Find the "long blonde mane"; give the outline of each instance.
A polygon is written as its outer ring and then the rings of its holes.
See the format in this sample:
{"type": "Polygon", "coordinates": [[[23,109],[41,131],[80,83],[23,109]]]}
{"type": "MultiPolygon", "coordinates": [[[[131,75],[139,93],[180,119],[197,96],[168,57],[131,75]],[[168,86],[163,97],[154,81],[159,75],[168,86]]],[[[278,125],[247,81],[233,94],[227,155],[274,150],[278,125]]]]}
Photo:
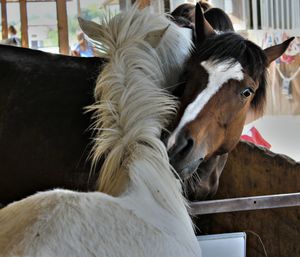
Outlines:
{"type": "Polygon", "coordinates": [[[183,62],[189,51],[191,44],[188,38],[183,35],[174,24],[161,15],[153,14],[147,9],[139,11],[136,7],[129,11],[119,15],[99,26],[94,25],[93,31],[82,26],[99,50],[106,53],[105,57],[109,60],[99,77],[95,90],[96,103],[89,107],[95,114],[94,128],[96,132],[93,154],[93,163],[96,164],[103,156],[105,160],[100,171],[99,191],[116,196],[124,192],[129,181],[129,168],[132,162],[145,156],[144,149],[154,149],[161,154],[162,160],[167,160],[166,152],[159,139],[161,131],[174,111],[176,103],[162,88],[172,86],[174,79],[178,75],[183,62]],[[156,50],[145,40],[152,31],[165,28],[168,29],[156,50]]]}
{"type": "MultiPolygon", "coordinates": [[[[99,191],[115,196],[125,196],[130,191],[140,192],[134,194],[150,194],[163,208],[180,220],[189,223],[191,222],[186,210],[185,200],[182,194],[180,184],[175,177],[170,166],[166,148],[160,139],[162,130],[176,109],[176,102],[166,89],[174,84],[169,83],[171,77],[175,78],[180,75],[184,63],[189,54],[192,44],[189,37],[178,27],[162,15],[153,14],[148,8],[141,10],[134,8],[122,13],[100,26],[94,23],[86,24],[81,24],[83,30],[106,55],[108,62],[99,76],[95,90],[96,103],[89,108],[94,112],[95,143],[93,150],[93,163],[97,163],[101,157],[104,161],[100,173],[99,191]],[[168,28],[157,46],[154,47],[146,41],[153,31],[162,30],[168,28]]],[[[166,215],[166,224],[171,221],[166,215]]]]}
{"type": "MultiPolygon", "coordinates": [[[[171,226],[172,221],[166,213],[172,214],[176,219],[173,224],[178,221],[186,223],[189,234],[193,234],[191,221],[186,210],[185,200],[182,194],[180,185],[172,171],[165,146],[160,139],[161,132],[176,109],[176,100],[168,93],[167,88],[173,86],[174,80],[179,74],[192,46],[190,39],[182,30],[162,15],[154,14],[147,8],[143,10],[134,8],[117,16],[101,25],[90,23],[89,25],[81,24],[83,30],[106,56],[108,62],[99,76],[95,90],[96,103],[89,108],[94,112],[95,143],[93,150],[93,163],[97,164],[100,159],[104,160],[100,173],[99,186],[99,191],[115,196],[131,195],[125,202],[134,199],[137,203],[148,197],[153,198],[163,208],[159,226],[171,226]],[[156,30],[166,30],[157,46],[149,43],[148,39],[156,30]],[[141,195],[142,199],[136,200],[141,195]],[[135,194],[130,194],[133,190],[135,194]]],[[[159,221],[149,215],[148,219],[153,219],[153,225],[159,221]]],[[[144,212],[141,208],[133,207],[133,209],[144,212]]]]}

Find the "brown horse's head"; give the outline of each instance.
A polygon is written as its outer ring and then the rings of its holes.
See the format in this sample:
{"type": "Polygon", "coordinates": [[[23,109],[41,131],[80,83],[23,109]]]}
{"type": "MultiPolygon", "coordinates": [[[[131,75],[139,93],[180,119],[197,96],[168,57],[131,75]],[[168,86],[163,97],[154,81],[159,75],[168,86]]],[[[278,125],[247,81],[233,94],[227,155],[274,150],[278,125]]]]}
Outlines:
{"type": "Polygon", "coordinates": [[[223,154],[232,150],[238,143],[248,111],[262,112],[265,102],[266,80],[266,69],[271,62],[283,54],[292,39],[287,40],[281,44],[263,50],[250,41],[233,32],[216,34],[204,17],[199,5],[196,5],[195,24],[195,49],[187,63],[186,69],[182,77],[181,104],[173,131],[168,138],[167,145],[171,163],[182,178],[187,178],[196,170],[200,163],[214,156],[223,154]]]}

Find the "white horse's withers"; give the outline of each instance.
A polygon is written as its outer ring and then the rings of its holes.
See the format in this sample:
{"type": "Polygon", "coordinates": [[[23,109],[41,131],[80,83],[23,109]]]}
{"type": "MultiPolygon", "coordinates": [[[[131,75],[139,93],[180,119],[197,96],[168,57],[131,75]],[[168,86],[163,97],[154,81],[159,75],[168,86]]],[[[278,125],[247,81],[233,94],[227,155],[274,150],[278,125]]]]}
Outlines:
{"type": "Polygon", "coordinates": [[[91,22],[81,21],[82,28],[99,49],[105,51],[108,62],[98,80],[95,92],[97,102],[89,108],[95,111],[95,126],[96,134],[93,155],[95,164],[102,157],[106,157],[102,167],[99,190],[105,192],[82,193],[65,190],[57,190],[40,193],[9,205],[0,211],[0,256],[117,256],[141,257],[146,256],[201,256],[200,251],[186,207],[179,183],[172,172],[165,147],[160,140],[161,131],[175,109],[176,104],[173,98],[164,90],[171,85],[179,73],[192,44],[178,28],[163,16],[153,14],[147,9],[140,11],[134,8],[130,11],[120,14],[101,26],[91,22]]]}

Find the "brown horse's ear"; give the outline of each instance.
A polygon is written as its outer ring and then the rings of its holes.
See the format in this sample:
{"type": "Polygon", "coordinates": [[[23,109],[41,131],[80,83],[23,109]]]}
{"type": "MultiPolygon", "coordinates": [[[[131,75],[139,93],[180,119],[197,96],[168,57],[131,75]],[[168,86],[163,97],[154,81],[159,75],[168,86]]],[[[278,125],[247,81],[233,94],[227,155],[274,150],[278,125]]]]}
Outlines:
{"type": "Polygon", "coordinates": [[[211,25],[209,23],[205,18],[202,11],[201,5],[198,3],[197,2],[195,9],[196,7],[195,14],[195,31],[196,43],[201,43],[208,37],[215,34],[215,32],[211,25]]]}
{"type": "Polygon", "coordinates": [[[267,58],[267,62],[269,66],[271,62],[272,62],[278,58],[285,52],[288,47],[290,43],[294,38],[293,36],[282,43],[274,46],[272,46],[268,48],[264,49],[264,52],[267,58]]]}

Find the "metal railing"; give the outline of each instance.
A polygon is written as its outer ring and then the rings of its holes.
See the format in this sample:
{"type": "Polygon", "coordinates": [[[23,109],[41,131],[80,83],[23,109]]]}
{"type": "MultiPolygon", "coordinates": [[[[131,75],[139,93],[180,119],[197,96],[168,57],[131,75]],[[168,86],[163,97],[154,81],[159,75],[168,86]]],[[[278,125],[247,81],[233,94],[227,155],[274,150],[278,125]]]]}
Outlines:
{"type": "Polygon", "coordinates": [[[236,198],[218,200],[214,200],[197,202],[191,202],[190,206],[191,208],[190,213],[193,215],[199,215],[219,213],[233,212],[242,211],[265,209],[282,208],[300,206],[300,193],[292,193],[288,194],[283,194],[271,195],[259,196],[236,198]]]}

